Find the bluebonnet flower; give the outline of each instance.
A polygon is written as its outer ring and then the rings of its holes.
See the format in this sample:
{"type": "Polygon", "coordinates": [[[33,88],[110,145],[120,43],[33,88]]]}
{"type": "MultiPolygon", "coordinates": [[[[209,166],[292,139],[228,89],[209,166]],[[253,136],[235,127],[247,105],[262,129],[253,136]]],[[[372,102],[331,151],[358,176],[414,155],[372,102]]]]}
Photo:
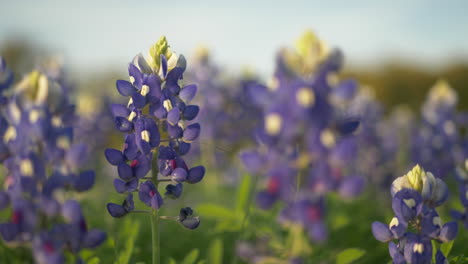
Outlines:
{"type": "Polygon", "coordinates": [[[451,213],[452,217],[457,220],[461,221],[464,225],[465,228],[468,229],[468,172],[467,174],[468,168],[468,160],[466,160],[462,166],[458,166],[456,169],[456,173],[455,173],[459,188],[459,197],[462,205],[464,209],[462,211],[456,210],[452,210],[451,213]]]}
{"type": "MultiPolygon", "coordinates": [[[[1,161],[6,170],[4,182],[5,191],[0,192],[0,209],[11,209],[10,219],[0,224],[0,235],[7,244],[18,244],[30,246],[36,263],[65,263],[64,252],[70,252],[80,261],[79,253],[82,248],[96,248],[107,238],[105,233],[96,229],[89,230],[78,202],[70,199],[64,203],[57,197],[57,191],[71,191],[84,192],[94,186],[95,174],[90,170],[82,170],[86,162],[87,146],[80,143],[73,143],[73,133],[75,117],[74,106],[69,99],[68,89],[63,79],[58,76],[46,74],[47,72],[33,71],[11,89],[7,86],[2,88],[8,89],[8,96],[4,96],[5,104],[0,105],[0,118],[2,125],[1,161]]],[[[0,59],[1,72],[7,72],[4,62],[0,59]]]]}
{"type": "MultiPolygon", "coordinates": [[[[458,231],[457,222],[450,222],[443,224],[441,219],[436,210],[447,198],[448,190],[444,182],[438,178],[435,178],[430,172],[426,172],[417,164],[412,170],[405,175],[398,178],[393,182],[391,190],[392,198],[392,206],[395,216],[388,225],[380,222],[372,222],[372,231],[375,238],[382,242],[389,242],[389,251],[394,263],[431,263],[433,247],[430,241],[433,240],[443,243],[454,240],[458,231]]],[[[436,263],[444,263],[445,257],[439,250],[436,263]]]]}
{"type": "Polygon", "coordinates": [[[194,60],[194,67],[190,67],[184,78],[199,84],[198,96],[193,100],[202,108],[194,108],[189,112],[198,113],[198,119],[202,128],[199,141],[192,144],[192,155],[200,155],[210,169],[222,171],[221,175],[224,175],[223,183],[230,183],[237,182],[240,172],[237,163],[237,154],[239,150],[254,142],[253,132],[261,117],[261,112],[258,106],[254,104],[248,92],[249,86],[255,83],[256,77],[247,73],[240,76],[224,75],[221,67],[215,63],[208,49],[204,47],[199,47],[196,52],[194,60]]]}
{"type": "MultiPolygon", "coordinates": [[[[111,109],[117,130],[124,133],[124,144],[122,150],[112,149],[105,149],[105,157],[111,165],[116,166],[119,178],[114,180],[114,187],[118,193],[125,194],[126,198],[122,204],[108,203],[107,208],[112,217],[122,217],[135,210],[133,199],[133,193],[138,192],[139,199],[153,211],[159,210],[164,203],[164,199],[159,190],[160,183],[167,182],[165,198],[176,199],[181,196],[183,189],[183,183],[197,183],[204,177],[205,171],[204,166],[196,166],[191,168],[185,163],[184,156],[189,152],[192,143],[198,139],[201,128],[199,123],[193,122],[199,111],[198,105],[190,104],[197,91],[197,85],[182,85],[182,79],[186,66],[185,58],[171,51],[164,36],[163,36],[156,44],[151,47],[149,59],[145,60],[141,55],[136,56],[128,68],[129,80],[117,80],[116,85],[119,94],[129,99],[128,104],[112,104],[111,109]],[[151,171],[151,177],[146,175],[151,171]]],[[[192,217],[192,210],[183,209],[186,213],[184,217],[174,217],[158,216],[162,219],[170,219],[178,221],[184,226],[190,229],[196,228],[200,222],[198,217],[192,217]]]]}
{"type": "Polygon", "coordinates": [[[337,76],[341,68],[343,57],[340,51],[329,49],[311,33],[306,33],[298,45],[297,52],[282,51],[277,58],[277,66],[273,80],[267,85],[256,84],[249,87],[248,93],[263,111],[263,119],[256,131],[259,147],[242,152],[240,157],[245,166],[252,174],[265,175],[266,188],[257,194],[257,204],[264,209],[270,209],[278,200],[285,204],[279,217],[280,222],[286,225],[297,224],[304,228],[312,240],[319,242],[327,238],[323,200],[327,193],[335,191],[345,198],[352,198],[360,193],[365,183],[364,179],[352,165],[357,155],[357,145],[356,138],[353,134],[359,126],[360,121],[358,116],[347,115],[343,108],[342,101],[334,103],[332,98],[339,97],[344,100],[350,100],[356,89],[356,83],[351,80],[340,81],[337,76]]]}
{"type": "Polygon", "coordinates": [[[451,174],[455,173],[457,165],[463,162],[467,154],[464,148],[466,140],[460,135],[460,129],[463,124],[463,120],[462,113],[457,111],[458,96],[456,92],[446,81],[440,80],[430,89],[421,111],[422,120],[420,125],[416,127],[411,140],[412,144],[411,147],[412,161],[420,164],[432,172],[439,177],[444,178],[451,174]],[[439,162],[432,162],[435,160],[439,162]]]}

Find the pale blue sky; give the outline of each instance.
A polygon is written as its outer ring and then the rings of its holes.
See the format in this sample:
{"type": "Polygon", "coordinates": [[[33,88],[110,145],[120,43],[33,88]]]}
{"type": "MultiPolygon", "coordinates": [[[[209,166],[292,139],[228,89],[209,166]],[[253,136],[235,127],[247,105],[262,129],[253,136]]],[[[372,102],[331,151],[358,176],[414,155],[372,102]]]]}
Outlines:
{"type": "Polygon", "coordinates": [[[166,35],[174,50],[189,56],[198,44],[203,43],[212,50],[217,61],[236,70],[243,65],[250,65],[265,74],[272,70],[274,56],[279,47],[291,44],[306,28],[311,28],[332,45],[342,47],[349,62],[359,64],[372,64],[397,54],[418,62],[437,64],[442,64],[455,57],[468,59],[468,1],[399,0],[395,1],[313,1],[309,0],[267,1],[182,1],[116,0],[112,1],[84,0],[73,1],[55,0],[26,1],[22,0],[0,0],[0,45],[8,36],[23,35],[65,55],[66,63],[77,69],[98,70],[105,66],[124,67],[136,53],[143,52],[161,35],[166,35]]]}

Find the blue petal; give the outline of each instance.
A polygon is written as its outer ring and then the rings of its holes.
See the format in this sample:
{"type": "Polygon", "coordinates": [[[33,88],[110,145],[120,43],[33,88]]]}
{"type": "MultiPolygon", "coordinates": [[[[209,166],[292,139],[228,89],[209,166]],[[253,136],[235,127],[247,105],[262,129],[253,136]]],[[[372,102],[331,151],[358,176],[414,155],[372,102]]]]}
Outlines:
{"type": "Polygon", "coordinates": [[[93,229],[87,232],[85,238],[84,236],[83,246],[84,248],[88,248],[92,249],[100,245],[105,241],[107,237],[105,232],[99,230],[93,229]]]}
{"type": "Polygon", "coordinates": [[[179,122],[180,118],[180,110],[176,107],[175,107],[169,111],[167,115],[167,120],[171,125],[175,125],[179,122]]]}
{"type": "Polygon", "coordinates": [[[362,191],[365,185],[365,181],[362,177],[356,176],[349,176],[344,179],[339,188],[339,193],[342,197],[347,198],[353,198],[360,194],[362,191]]]}
{"type": "Polygon", "coordinates": [[[136,92],[137,93],[133,93],[132,98],[132,102],[135,107],[139,109],[143,109],[146,104],[146,98],[142,95],[140,93],[136,92]]]}
{"type": "Polygon", "coordinates": [[[191,217],[187,218],[180,222],[185,228],[190,229],[192,230],[197,228],[200,224],[200,220],[198,216],[196,217],[191,217]]]}
{"type": "Polygon", "coordinates": [[[2,223],[4,224],[0,224],[0,233],[3,239],[7,242],[9,242],[15,239],[18,234],[19,234],[18,225],[10,223],[2,223]]]}
{"type": "Polygon", "coordinates": [[[95,179],[95,175],[94,171],[86,171],[81,173],[80,173],[75,180],[74,185],[74,189],[78,191],[79,192],[81,192],[89,190],[94,185],[95,179]]]}
{"type": "Polygon", "coordinates": [[[124,80],[117,80],[116,85],[117,89],[122,96],[130,96],[136,92],[137,91],[135,87],[129,82],[124,80]]]}
{"type": "Polygon", "coordinates": [[[127,212],[124,208],[123,206],[116,204],[112,203],[108,203],[107,205],[107,209],[109,213],[112,217],[116,217],[118,218],[122,217],[127,214],[127,212]]]}
{"type": "Polygon", "coordinates": [[[126,163],[122,163],[118,165],[118,174],[120,178],[126,181],[132,179],[133,175],[133,171],[131,167],[127,164],[126,163]]]}
{"type": "Polygon", "coordinates": [[[133,64],[129,64],[128,70],[129,76],[133,77],[135,81],[134,81],[133,85],[137,87],[140,87],[142,84],[143,75],[138,68],[133,64]]]}
{"type": "Polygon", "coordinates": [[[121,163],[125,162],[125,159],[121,151],[115,149],[111,149],[109,148],[105,150],[105,156],[108,162],[113,165],[118,165],[121,163]]]}
{"type": "Polygon", "coordinates": [[[180,183],[179,183],[175,185],[171,184],[168,184],[166,187],[166,191],[165,196],[166,196],[172,199],[176,199],[180,197],[182,193],[183,189],[183,185],[180,183]]]}
{"type": "Polygon", "coordinates": [[[257,204],[261,209],[266,210],[270,209],[275,202],[277,201],[278,197],[277,195],[274,195],[266,191],[260,191],[257,195],[256,200],[257,204]]]}
{"type": "Polygon", "coordinates": [[[118,193],[124,193],[126,190],[126,186],[125,182],[121,180],[116,178],[113,182],[115,189],[118,193]]]}
{"type": "Polygon", "coordinates": [[[194,167],[189,170],[186,182],[193,184],[200,182],[203,178],[205,174],[205,167],[203,166],[196,166],[198,167],[194,167]]]}
{"type": "Polygon", "coordinates": [[[163,78],[165,78],[167,74],[167,70],[168,68],[167,64],[167,60],[165,56],[162,53],[160,56],[160,60],[161,64],[162,74],[163,78]]]}
{"type": "Polygon", "coordinates": [[[393,235],[388,226],[387,225],[380,222],[373,222],[372,225],[372,232],[375,238],[380,241],[383,242],[387,242],[393,239],[393,235]]]}
{"type": "Polygon", "coordinates": [[[7,193],[2,191],[0,191],[0,210],[2,210],[6,208],[10,203],[10,199],[7,193]]]}
{"type": "Polygon", "coordinates": [[[197,105],[190,105],[185,107],[183,114],[184,119],[190,121],[194,119],[198,114],[200,109],[197,105]]]}
{"type": "Polygon", "coordinates": [[[114,117],[125,117],[125,118],[129,116],[131,111],[125,106],[120,104],[112,104],[111,107],[111,111],[114,117]]]}
{"type": "Polygon", "coordinates": [[[337,129],[341,134],[346,135],[352,133],[359,127],[360,121],[358,118],[350,118],[346,120],[344,120],[342,121],[337,124],[337,129]]]}
{"type": "Polygon", "coordinates": [[[78,168],[82,166],[86,160],[88,156],[87,157],[87,152],[88,150],[86,145],[82,143],[76,143],[78,144],[73,144],[67,152],[66,157],[67,163],[74,168],[78,168]]]}
{"type": "Polygon", "coordinates": [[[187,171],[185,169],[181,168],[177,168],[171,173],[171,177],[173,181],[180,182],[185,182],[183,181],[187,180],[187,171]]]}
{"type": "Polygon", "coordinates": [[[144,156],[146,155],[142,155],[136,160],[138,160],[138,164],[134,169],[135,177],[139,178],[140,179],[146,176],[146,175],[151,169],[151,155],[150,153],[150,157],[144,156]]]}
{"type": "Polygon", "coordinates": [[[263,166],[264,162],[262,157],[257,151],[253,150],[243,152],[240,154],[240,158],[244,166],[249,172],[254,173],[258,173],[263,166]]]}
{"type": "Polygon", "coordinates": [[[178,152],[179,150],[179,155],[183,156],[184,155],[188,153],[191,148],[191,144],[189,143],[184,142],[180,142],[179,145],[178,152]]]}
{"type": "Polygon", "coordinates": [[[179,94],[179,97],[184,101],[187,103],[191,101],[195,96],[197,91],[197,86],[194,84],[190,84],[192,85],[188,85],[182,88],[179,94]]]}
{"type": "Polygon", "coordinates": [[[188,126],[184,131],[183,136],[183,140],[186,142],[190,142],[198,138],[200,134],[200,125],[197,123],[196,123],[188,126]]]}
{"type": "Polygon", "coordinates": [[[458,231],[458,227],[457,222],[453,221],[445,224],[442,228],[440,232],[439,239],[444,242],[448,242],[454,240],[457,235],[458,231]]]}
{"type": "Polygon", "coordinates": [[[133,129],[133,123],[128,120],[127,118],[123,117],[116,117],[115,119],[115,123],[118,130],[125,133],[127,132],[131,132],[133,129]]]}

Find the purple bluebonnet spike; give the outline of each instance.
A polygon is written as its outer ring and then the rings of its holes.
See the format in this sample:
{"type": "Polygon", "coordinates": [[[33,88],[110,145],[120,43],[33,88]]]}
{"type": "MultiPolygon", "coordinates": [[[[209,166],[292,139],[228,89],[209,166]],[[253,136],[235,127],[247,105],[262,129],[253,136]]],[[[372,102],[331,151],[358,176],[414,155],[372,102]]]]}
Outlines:
{"type": "Polygon", "coordinates": [[[0,144],[0,162],[5,168],[5,191],[0,192],[0,210],[9,209],[11,213],[8,220],[0,224],[0,235],[5,243],[30,247],[35,263],[64,263],[66,253],[78,256],[82,248],[94,248],[102,244],[106,237],[105,233],[96,229],[88,230],[85,218],[77,201],[71,200],[62,203],[56,192],[85,192],[93,186],[95,181],[95,173],[91,170],[84,170],[89,151],[86,145],[74,142],[74,131],[77,126],[79,117],[75,112],[75,106],[70,99],[70,88],[60,71],[46,68],[35,71],[27,75],[12,88],[12,78],[3,61],[0,57],[0,119],[2,140],[0,144]],[[8,89],[8,97],[2,93],[8,89]]]}
{"type": "MultiPolygon", "coordinates": [[[[391,187],[392,203],[392,208],[396,216],[390,221],[389,225],[379,222],[372,222],[372,231],[375,238],[382,242],[389,242],[389,252],[394,263],[431,263],[433,250],[431,240],[438,241],[444,243],[454,240],[458,231],[458,227],[456,222],[450,222],[443,224],[441,218],[435,208],[439,206],[446,200],[448,190],[443,181],[437,179],[429,172],[424,171],[418,164],[412,170],[405,175],[394,180],[391,187]]],[[[437,252],[436,263],[444,263],[445,257],[441,251],[437,252]]]]}
{"type": "Polygon", "coordinates": [[[106,149],[104,154],[108,162],[116,168],[118,178],[114,179],[113,184],[115,189],[118,193],[127,195],[123,203],[107,203],[107,210],[112,217],[120,218],[134,212],[151,212],[153,225],[158,225],[160,219],[170,219],[179,221],[182,225],[190,229],[198,227],[200,218],[192,216],[192,210],[184,218],[163,216],[159,213],[165,203],[165,199],[176,199],[182,196],[183,188],[183,183],[196,183],[202,180],[206,169],[202,166],[189,167],[184,159],[191,149],[192,143],[197,141],[201,130],[200,124],[193,121],[201,109],[195,104],[189,104],[196,94],[197,86],[193,84],[183,85],[183,75],[186,68],[186,62],[184,57],[173,52],[169,47],[166,40],[163,36],[156,44],[151,47],[149,59],[145,60],[141,55],[136,56],[128,68],[129,79],[116,81],[117,92],[128,99],[127,105],[117,104],[112,104],[111,109],[117,130],[124,133],[124,141],[121,149],[106,149]],[[151,211],[136,210],[133,201],[133,193],[138,193],[138,197],[151,211]],[[159,188],[165,183],[165,192],[163,196],[159,188]]]}

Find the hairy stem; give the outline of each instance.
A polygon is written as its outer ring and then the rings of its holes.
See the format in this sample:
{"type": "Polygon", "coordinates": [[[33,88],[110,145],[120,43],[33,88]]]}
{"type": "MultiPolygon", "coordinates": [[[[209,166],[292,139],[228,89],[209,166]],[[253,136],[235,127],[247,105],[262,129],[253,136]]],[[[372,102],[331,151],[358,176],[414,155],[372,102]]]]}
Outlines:
{"type": "MultiPolygon", "coordinates": [[[[153,209],[152,208],[151,217],[152,242],[152,264],[160,264],[160,230],[159,226],[160,222],[159,214],[159,210],[153,209]]],[[[156,190],[158,187],[158,175],[159,173],[157,159],[158,161],[158,153],[157,151],[153,154],[152,163],[152,168],[151,172],[152,180],[156,187],[156,190]]]]}
{"type": "Polygon", "coordinates": [[[151,223],[152,229],[151,227],[152,233],[152,263],[155,264],[159,264],[160,262],[160,235],[159,224],[160,220],[158,215],[159,211],[153,209],[151,215],[151,223]]]}

